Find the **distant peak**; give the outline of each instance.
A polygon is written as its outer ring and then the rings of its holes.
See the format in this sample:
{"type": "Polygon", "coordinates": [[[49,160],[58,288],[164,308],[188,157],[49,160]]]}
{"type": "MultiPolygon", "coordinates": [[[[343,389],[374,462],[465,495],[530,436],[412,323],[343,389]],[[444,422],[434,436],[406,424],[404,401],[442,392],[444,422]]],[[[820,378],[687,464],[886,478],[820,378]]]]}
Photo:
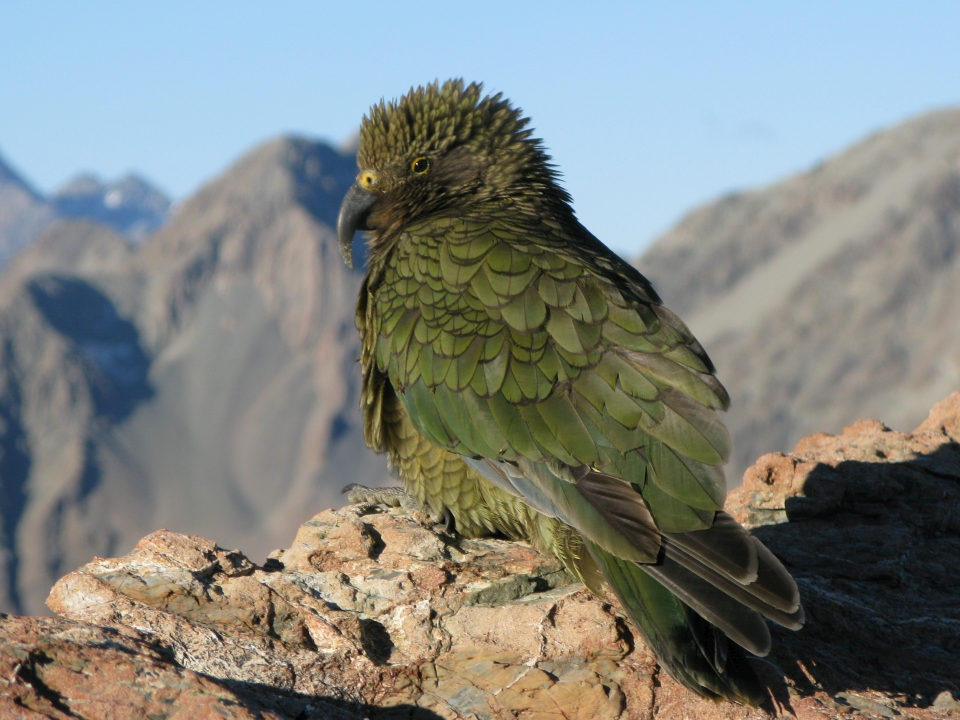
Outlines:
{"type": "Polygon", "coordinates": [[[130,172],[117,180],[105,183],[93,174],[85,173],[77,176],[60,188],[50,199],[58,214],[66,218],[89,218],[103,223],[126,235],[137,243],[162,224],[169,213],[171,202],[168,197],[141,176],[130,172]]]}
{"type": "Polygon", "coordinates": [[[88,173],[81,173],[67,182],[54,193],[54,198],[60,198],[78,195],[87,195],[102,192],[105,186],[95,175],[88,173]]]}
{"type": "Polygon", "coordinates": [[[0,156],[0,188],[7,186],[13,186],[30,195],[33,199],[42,201],[42,196],[29,185],[7,162],[1,153],[0,156]]]}

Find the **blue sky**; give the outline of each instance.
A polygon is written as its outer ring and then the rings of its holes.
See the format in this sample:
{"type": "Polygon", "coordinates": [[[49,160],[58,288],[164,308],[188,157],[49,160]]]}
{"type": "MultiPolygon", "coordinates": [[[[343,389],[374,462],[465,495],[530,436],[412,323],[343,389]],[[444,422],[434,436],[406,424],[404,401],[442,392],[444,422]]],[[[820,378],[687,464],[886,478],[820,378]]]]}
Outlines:
{"type": "Polygon", "coordinates": [[[289,131],[341,143],[355,132],[361,116],[374,101],[401,96],[410,86],[458,75],[503,93],[526,111],[561,170],[581,220],[608,245],[625,254],[635,254],[697,204],[727,192],[759,186],[804,169],[871,132],[934,108],[960,104],[960,2],[654,3],[483,2],[253,2],[73,3],[36,1],[6,4],[0,14],[0,154],[41,191],[49,192],[83,169],[109,179],[135,169],[177,199],[189,194],[256,143],[289,131]]]}

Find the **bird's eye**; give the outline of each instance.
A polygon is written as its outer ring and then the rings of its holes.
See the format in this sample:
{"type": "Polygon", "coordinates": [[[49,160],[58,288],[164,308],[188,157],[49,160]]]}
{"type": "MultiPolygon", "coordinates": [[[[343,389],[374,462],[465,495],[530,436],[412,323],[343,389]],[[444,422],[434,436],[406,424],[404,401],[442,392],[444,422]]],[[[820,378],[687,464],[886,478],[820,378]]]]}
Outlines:
{"type": "Polygon", "coordinates": [[[417,157],[411,164],[411,171],[416,174],[421,175],[425,174],[430,168],[430,161],[424,157],[417,157]]]}

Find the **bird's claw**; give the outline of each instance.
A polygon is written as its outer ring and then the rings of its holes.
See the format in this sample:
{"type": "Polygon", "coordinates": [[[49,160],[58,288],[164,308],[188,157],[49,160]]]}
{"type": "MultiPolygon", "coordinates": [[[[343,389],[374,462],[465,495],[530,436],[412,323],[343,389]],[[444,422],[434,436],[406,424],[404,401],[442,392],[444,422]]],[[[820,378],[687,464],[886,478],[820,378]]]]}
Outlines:
{"type": "MultiPolygon", "coordinates": [[[[342,489],[341,494],[347,494],[348,501],[354,505],[377,506],[392,508],[400,508],[408,514],[412,514],[423,510],[412,496],[401,487],[371,488],[358,484],[352,483],[342,489]]],[[[456,531],[455,517],[450,509],[445,507],[441,512],[437,513],[428,512],[429,519],[433,524],[434,531],[453,535],[456,531]]]]}
{"type": "Polygon", "coordinates": [[[354,483],[350,483],[342,489],[341,494],[347,494],[348,501],[352,504],[375,505],[390,507],[399,507],[409,511],[417,509],[417,504],[409,494],[401,487],[371,488],[354,483]]]}

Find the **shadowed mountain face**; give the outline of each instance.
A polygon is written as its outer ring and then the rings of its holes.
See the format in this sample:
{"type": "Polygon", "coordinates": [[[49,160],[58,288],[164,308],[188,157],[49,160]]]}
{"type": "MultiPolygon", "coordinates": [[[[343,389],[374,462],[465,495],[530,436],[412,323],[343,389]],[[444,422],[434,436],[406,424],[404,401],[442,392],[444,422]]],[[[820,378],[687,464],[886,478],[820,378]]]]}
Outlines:
{"type": "Polygon", "coordinates": [[[153,393],[148,379],[149,359],[139,344],[139,332],[130,320],[119,317],[111,300],[93,285],[76,278],[47,275],[30,279],[26,289],[35,306],[51,329],[70,342],[82,363],[84,374],[88,380],[95,415],[114,423],[120,422],[131,414],[138,404],[151,397],[153,393]]]}
{"type": "Polygon", "coordinates": [[[744,469],[763,453],[787,450],[803,436],[815,431],[836,432],[859,417],[883,417],[895,428],[913,428],[933,402],[960,386],[960,109],[929,114],[873,136],[811,170],[766,189],[728,197],[692,212],[636,263],[652,281],[668,306],[683,317],[707,349],[734,402],[727,419],[735,443],[729,479],[737,485],[744,469]]]}
{"type": "Polygon", "coordinates": [[[364,448],[358,408],[358,342],[352,315],[360,277],[343,266],[332,227],[342,196],[353,180],[356,160],[324,145],[296,139],[279,139],[256,149],[182,205],[170,221],[137,250],[105,226],[72,220],[54,224],[6,268],[0,279],[0,457],[2,480],[0,610],[39,613],[53,580],[94,556],[127,551],[142,534],[160,526],[187,533],[214,535],[261,556],[285,542],[298,523],[339,500],[339,489],[352,480],[380,484],[389,479],[384,461],[364,448]]]}

